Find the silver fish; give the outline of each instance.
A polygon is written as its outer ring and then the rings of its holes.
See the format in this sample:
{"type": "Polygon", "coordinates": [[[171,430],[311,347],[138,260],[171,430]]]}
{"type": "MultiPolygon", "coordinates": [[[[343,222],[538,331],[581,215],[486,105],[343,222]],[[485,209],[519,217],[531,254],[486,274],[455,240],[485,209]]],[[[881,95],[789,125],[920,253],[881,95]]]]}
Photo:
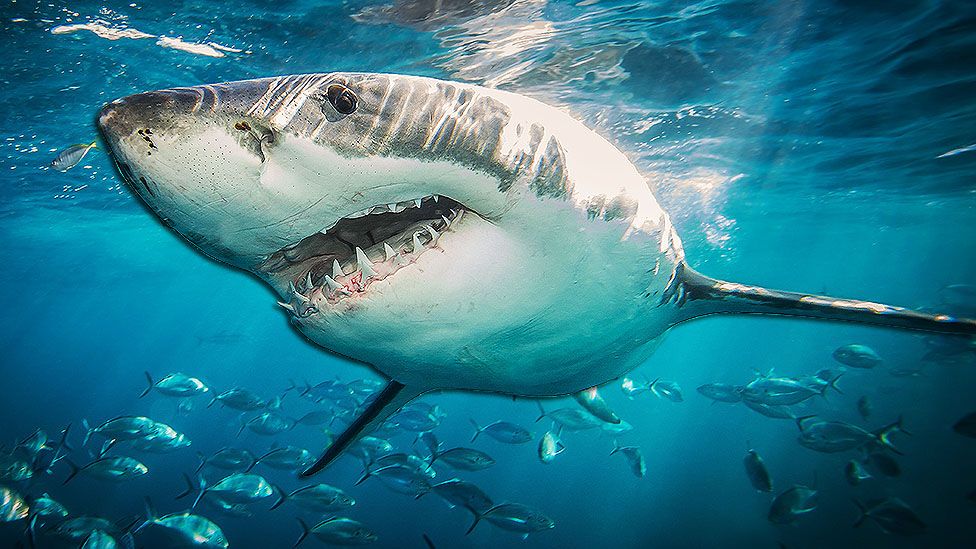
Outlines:
{"type": "Polygon", "coordinates": [[[374,542],[379,538],[373,532],[360,522],[344,517],[332,517],[321,522],[310,528],[304,521],[298,519],[302,529],[302,534],[293,546],[298,547],[310,534],[322,541],[329,544],[340,545],[362,545],[374,542]]]}
{"type": "Polygon", "coordinates": [[[643,478],[646,473],[646,464],[643,456],[638,447],[634,446],[629,446],[621,447],[616,440],[613,441],[614,447],[610,454],[611,456],[617,453],[623,454],[626,458],[633,474],[639,478],[643,478]]]}
{"type": "Polygon", "coordinates": [[[498,421],[485,426],[481,427],[473,420],[469,420],[475,427],[476,431],[471,440],[472,443],[477,439],[480,434],[484,433],[496,441],[508,444],[522,444],[531,441],[533,437],[532,433],[519,425],[510,422],[498,421]]]}
{"type": "Polygon", "coordinates": [[[651,383],[649,388],[657,397],[666,399],[672,402],[683,402],[683,396],[679,385],[676,382],[657,379],[651,383]]]}
{"type": "Polygon", "coordinates": [[[817,490],[801,485],[795,485],[776,496],[771,504],[767,520],[775,524],[789,524],[794,522],[798,516],[813,511],[817,506],[817,490]]]}
{"type": "Polygon", "coordinates": [[[11,522],[27,518],[30,512],[29,505],[19,493],[11,488],[4,486],[0,486],[0,522],[11,522]]]}
{"type": "Polygon", "coordinates": [[[926,532],[927,526],[906,503],[897,498],[889,497],[889,498],[864,505],[858,501],[854,500],[861,514],[854,524],[855,527],[859,526],[868,518],[873,519],[884,532],[904,536],[913,536],[926,532]]]}
{"type": "Polygon", "coordinates": [[[773,488],[773,482],[763,459],[754,449],[749,449],[744,459],[744,464],[749,481],[755,489],[761,492],[772,492],[773,488]]]}
{"type": "Polygon", "coordinates": [[[873,368],[882,363],[881,357],[871,348],[867,346],[858,344],[849,344],[838,348],[833,353],[833,358],[840,363],[854,368],[867,369],[873,368]]]}
{"type": "Polygon", "coordinates": [[[280,493],[279,499],[270,509],[275,509],[282,505],[285,501],[289,501],[308,510],[318,512],[331,512],[351,507],[356,503],[355,499],[340,489],[327,484],[315,484],[300,488],[288,494],[280,493]]]}
{"type": "Polygon", "coordinates": [[[551,429],[545,433],[540,441],[538,449],[538,456],[543,464],[551,463],[558,455],[565,451],[566,447],[562,442],[559,433],[561,429],[554,433],[551,429]]]}
{"type": "Polygon", "coordinates": [[[499,528],[524,534],[523,538],[532,533],[547,530],[555,527],[554,521],[536,509],[525,505],[514,503],[506,503],[493,507],[482,514],[478,514],[467,533],[471,532],[482,519],[499,528]]]}
{"type": "Polygon", "coordinates": [[[86,156],[91,149],[96,147],[96,142],[94,141],[88,144],[75,144],[61,151],[51,163],[52,168],[61,172],[65,172],[80,163],[82,159],[86,156]]]}

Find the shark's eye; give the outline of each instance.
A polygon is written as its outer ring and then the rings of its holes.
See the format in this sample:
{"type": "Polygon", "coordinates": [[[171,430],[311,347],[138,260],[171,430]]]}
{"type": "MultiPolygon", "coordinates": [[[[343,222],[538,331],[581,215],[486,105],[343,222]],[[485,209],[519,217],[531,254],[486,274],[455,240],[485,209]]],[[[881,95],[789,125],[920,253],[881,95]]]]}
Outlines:
{"type": "Polygon", "coordinates": [[[331,105],[341,114],[347,115],[352,113],[356,110],[358,101],[356,95],[348,88],[339,84],[333,84],[327,88],[327,97],[331,105]]]}

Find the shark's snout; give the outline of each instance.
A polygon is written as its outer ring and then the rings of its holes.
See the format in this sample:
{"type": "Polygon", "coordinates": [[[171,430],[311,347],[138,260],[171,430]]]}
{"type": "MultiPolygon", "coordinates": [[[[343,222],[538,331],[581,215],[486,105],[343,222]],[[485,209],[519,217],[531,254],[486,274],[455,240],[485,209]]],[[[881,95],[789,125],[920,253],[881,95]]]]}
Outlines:
{"type": "Polygon", "coordinates": [[[108,103],[100,110],[97,120],[99,128],[106,140],[113,145],[121,139],[136,134],[141,130],[145,141],[151,141],[152,128],[163,123],[167,124],[182,115],[190,114],[198,110],[204,98],[203,92],[195,88],[179,88],[175,89],[147,92],[131,95],[108,103]]]}

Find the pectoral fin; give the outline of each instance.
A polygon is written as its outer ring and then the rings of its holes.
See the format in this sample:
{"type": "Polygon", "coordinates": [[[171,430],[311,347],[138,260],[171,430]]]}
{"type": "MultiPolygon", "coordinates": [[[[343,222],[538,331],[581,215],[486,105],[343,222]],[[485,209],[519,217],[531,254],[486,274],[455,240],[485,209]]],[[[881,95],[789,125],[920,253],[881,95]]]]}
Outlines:
{"type": "Polygon", "coordinates": [[[303,477],[309,477],[321,471],[342,454],[344,450],[364,436],[378,427],[388,418],[411,400],[427,390],[410,388],[396,381],[391,380],[385,388],[379,393],[375,397],[367,407],[333,442],[325,451],[315,464],[299,474],[303,477]]]}

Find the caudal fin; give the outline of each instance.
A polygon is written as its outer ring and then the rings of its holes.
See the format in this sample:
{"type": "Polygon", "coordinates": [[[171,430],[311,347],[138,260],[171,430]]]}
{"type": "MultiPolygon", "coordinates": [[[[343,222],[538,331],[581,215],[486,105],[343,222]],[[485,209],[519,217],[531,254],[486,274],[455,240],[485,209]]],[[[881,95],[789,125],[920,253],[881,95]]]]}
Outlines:
{"type": "Polygon", "coordinates": [[[903,416],[899,416],[896,421],[883,427],[874,433],[878,442],[882,445],[898,455],[904,455],[901,451],[894,446],[890,439],[890,435],[896,432],[900,432],[910,436],[912,434],[903,427],[903,416]]]}
{"type": "Polygon", "coordinates": [[[149,394],[149,392],[153,389],[154,385],[154,381],[149,372],[145,370],[144,374],[147,380],[148,384],[146,388],[141,394],[139,398],[142,398],[149,394]]]}
{"type": "Polygon", "coordinates": [[[868,510],[860,501],[856,499],[852,499],[853,503],[855,504],[858,509],[859,513],[858,517],[852,526],[856,528],[857,527],[861,526],[868,515],[868,510]]]}
{"type": "Polygon", "coordinates": [[[976,334],[976,319],[959,318],[946,314],[928,314],[900,307],[866,301],[776,290],[713,279],[698,273],[684,263],[679,263],[660,300],[661,305],[669,303],[681,309],[681,321],[714,314],[755,314],[778,315],[834,321],[853,322],[883,327],[940,333],[972,336],[976,334]]]}
{"type": "Polygon", "coordinates": [[[394,413],[411,400],[425,391],[409,388],[398,382],[391,380],[387,385],[369,404],[365,409],[332,443],[324,452],[317,462],[300,474],[301,477],[308,477],[322,470],[342,454],[344,450],[357,441],[363,436],[378,427],[394,413]]]}
{"type": "Polygon", "coordinates": [[[482,514],[472,510],[473,514],[474,514],[474,518],[472,523],[465,533],[465,535],[470,535],[471,533],[479,523],[482,517],[482,514]]]}
{"type": "Polygon", "coordinates": [[[471,440],[472,444],[476,440],[483,430],[479,425],[474,419],[469,419],[469,420],[474,427],[475,428],[475,432],[471,440]]]}
{"type": "Polygon", "coordinates": [[[81,468],[74,464],[70,459],[64,458],[63,461],[69,466],[70,472],[61,485],[66,485],[70,481],[80,472],[81,468]]]}
{"type": "Polygon", "coordinates": [[[306,539],[310,532],[310,530],[308,526],[301,518],[297,518],[298,521],[302,529],[302,532],[298,540],[294,543],[293,548],[298,546],[300,544],[306,539]]]}

